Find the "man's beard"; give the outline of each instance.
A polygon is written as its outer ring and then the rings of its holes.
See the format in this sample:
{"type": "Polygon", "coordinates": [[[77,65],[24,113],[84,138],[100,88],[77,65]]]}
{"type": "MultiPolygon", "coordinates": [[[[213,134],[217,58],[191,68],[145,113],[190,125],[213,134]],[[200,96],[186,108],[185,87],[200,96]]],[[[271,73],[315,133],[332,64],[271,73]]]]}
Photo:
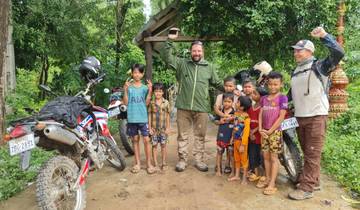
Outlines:
{"type": "Polygon", "coordinates": [[[192,56],[192,60],[195,62],[199,62],[200,61],[202,57],[200,56],[192,56]]]}

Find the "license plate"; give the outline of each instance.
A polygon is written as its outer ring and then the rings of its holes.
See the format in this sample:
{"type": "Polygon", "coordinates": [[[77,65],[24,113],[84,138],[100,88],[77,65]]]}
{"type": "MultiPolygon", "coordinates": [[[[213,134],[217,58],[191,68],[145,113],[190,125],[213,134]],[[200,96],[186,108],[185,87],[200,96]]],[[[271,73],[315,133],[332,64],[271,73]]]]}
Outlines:
{"type": "Polygon", "coordinates": [[[109,118],[116,116],[120,114],[120,110],[119,107],[116,107],[116,108],[109,110],[108,113],[109,118]]]}
{"type": "Polygon", "coordinates": [[[281,124],[281,130],[285,130],[293,128],[299,127],[299,125],[295,117],[293,117],[291,118],[285,119],[281,124]]]}
{"type": "Polygon", "coordinates": [[[27,135],[26,135],[16,139],[9,141],[9,151],[11,156],[21,153],[25,151],[30,150],[36,147],[34,139],[34,134],[32,133],[27,135]]]}

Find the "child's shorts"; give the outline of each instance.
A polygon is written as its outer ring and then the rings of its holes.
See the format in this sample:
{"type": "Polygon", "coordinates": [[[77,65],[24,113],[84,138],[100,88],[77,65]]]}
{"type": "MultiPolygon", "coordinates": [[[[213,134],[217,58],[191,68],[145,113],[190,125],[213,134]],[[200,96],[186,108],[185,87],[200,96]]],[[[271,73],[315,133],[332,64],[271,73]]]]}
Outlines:
{"type": "Polygon", "coordinates": [[[154,146],[158,144],[159,144],[163,145],[167,143],[167,135],[165,134],[159,134],[151,136],[151,141],[153,146],[154,146]]]}
{"type": "Polygon", "coordinates": [[[276,130],[266,139],[262,138],[261,146],[262,150],[262,151],[267,152],[278,154],[280,154],[282,151],[283,144],[282,139],[282,131],[278,130],[276,130]]]}
{"type": "Polygon", "coordinates": [[[140,132],[142,136],[146,137],[149,136],[149,130],[148,123],[128,123],[127,126],[127,134],[129,137],[133,137],[139,135],[139,131],[140,132]]]}

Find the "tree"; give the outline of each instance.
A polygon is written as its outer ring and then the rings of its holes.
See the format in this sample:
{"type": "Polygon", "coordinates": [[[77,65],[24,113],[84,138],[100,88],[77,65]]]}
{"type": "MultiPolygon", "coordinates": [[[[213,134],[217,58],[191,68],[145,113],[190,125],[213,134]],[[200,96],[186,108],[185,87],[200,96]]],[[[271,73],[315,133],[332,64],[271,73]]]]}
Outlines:
{"type": "MultiPolygon", "coordinates": [[[[53,1],[41,0],[43,1],[32,0],[26,1],[14,0],[13,10],[14,28],[14,35],[16,59],[17,67],[31,70],[36,69],[39,73],[39,84],[47,84],[49,77],[49,70],[53,64],[62,67],[67,66],[72,63],[79,62],[87,53],[87,48],[89,36],[89,30],[91,30],[83,21],[88,14],[98,9],[98,5],[97,1],[90,0],[82,1],[69,1],[65,0],[53,1]]],[[[43,99],[45,97],[42,91],[39,98],[43,99]]]]}
{"type": "Polygon", "coordinates": [[[5,87],[4,78],[6,75],[6,70],[4,67],[6,49],[8,36],[9,11],[10,5],[10,1],[8,0],[2,0],[0,3],[0,135],[1,135],[0,139],[0,143],[2,142],[2,138],[5,128],[4,129],[5,123],[5,95],[4,91],[5,87]]]}
{"type": "MultiPolygon", "coordinates": [[[[227,41],[222,44],[222,55],[226,55],[230,58],[235,56],[245,58],[249,58],[253,64],[260,60],[266,60],[273,65],[291,69],[288,63],[292,63],[292,53],[287,50],[295,42],[300,39],[309,38],[309,33],[311,29],[322,24],[329,31],[334,33],[337,15],[336,10],[337,3],[333,0],[313,0],[309,1],[297,0],[251,0],[247,1],[241,0],[224,1],[220,0],[183,0],[182,8],[184,20],[182,25],[187,33],[200,36],[207,35],[217,35],[227,38],[227,41]]],[[[323,50],[317,50],[320,54],[323,50]]]]}
{"type": "Polygon", "coordinates": [[[116,54],[115,67],[115,71],[118,71],[120,63],[120,56],[123,45],[122,41],[123,39],[123,35],[125,22],[125,18],[128,10],[131,5],[131,1],[121,0],[117,0],[116,9],[116,54]]]}

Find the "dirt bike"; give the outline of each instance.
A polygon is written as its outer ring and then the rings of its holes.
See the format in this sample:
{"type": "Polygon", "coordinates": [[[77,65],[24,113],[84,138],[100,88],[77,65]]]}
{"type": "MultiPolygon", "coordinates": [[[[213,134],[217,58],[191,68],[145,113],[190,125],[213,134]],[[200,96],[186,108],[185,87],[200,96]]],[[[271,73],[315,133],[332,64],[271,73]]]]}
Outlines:
{"type": "MultiPolygon", "coordinates": [[[[126,134],[127,120],[127,106],[122,102],[124,91],[120,88],[113,88],[111,91],[110,99],[110,103],[108,107],[108,114],[109,118],[117,118],[119,121],[119,129],[118,127],[121,142],[125,149],[127,151],[129,155],[133,155],[134,154],[134,150],[133,150],[131,138],[126,134]]],[[[108,89],[104,89],[105,94],[110,92],[110,90],[108,89]]]]}
{"type": "Polygon", "coordinates": [[[49,102],[42,108],[38,114],[11,122],[11,126],[8,130],[9,134],[7,139],[11,156],[20,154],[21,158],[21,165],[24,170],[29,167],[30,154],[32,149],[38,147],[48,150],[57,150],[57,155],[46,162],[39,171],[36,182],[36,193],[38,205],[41,209],[73,209],[77,210],[84,209],[86,205],[85,179],[91,169],[101,169],[107,160],[113,166],[120,171],[124,170],[126,165],[124,156],[117,146],[107,126],[108,114],[107,110],[96,106],[90,103],[90,88],[102,81],[104,77],[104,74],[96,79],[89,82],[85,90],[80,92],[74,96],[61,96],[54,99],[49,102]]]}

